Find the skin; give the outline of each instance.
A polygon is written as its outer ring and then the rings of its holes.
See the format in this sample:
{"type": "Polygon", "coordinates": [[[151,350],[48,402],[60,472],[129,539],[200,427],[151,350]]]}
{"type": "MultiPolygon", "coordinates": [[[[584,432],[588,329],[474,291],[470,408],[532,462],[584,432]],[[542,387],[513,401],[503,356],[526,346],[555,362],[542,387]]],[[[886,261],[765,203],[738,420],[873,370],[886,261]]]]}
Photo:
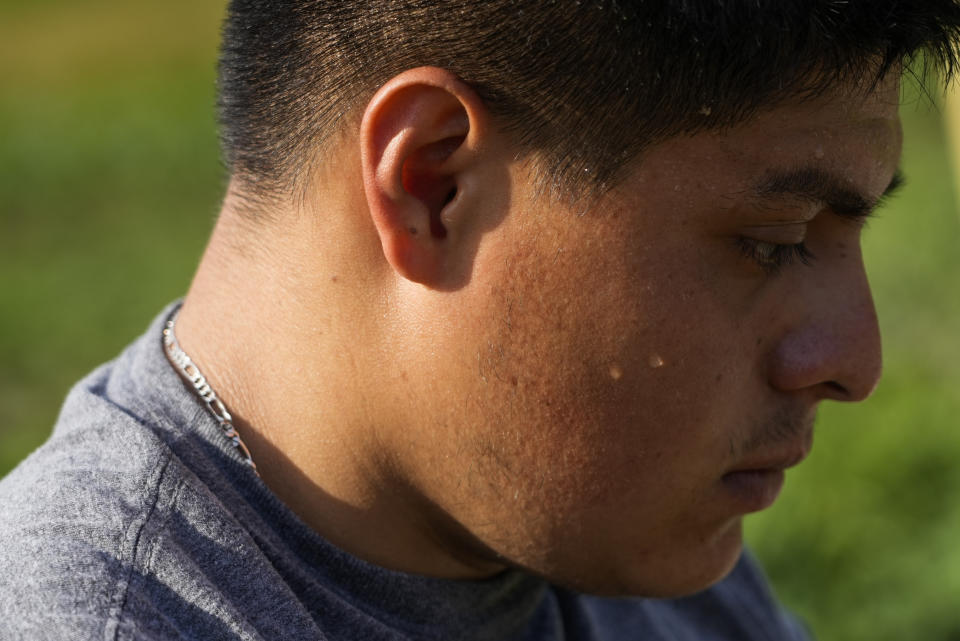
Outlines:
{"type": "Polygon", "coordinates": [[[678,137],[651,147],[627,169],[622,183],[588,206],[568,206],[536,195],[536,158],[521,156],[471,89],[442,69],[420,68],[396,76],[352,119],[307,184],[304,197],[278,203],[255,223],[238,207],[240,186],[235,181],[178,322],[179,339],[231,411],[267,485],[314,529],[349,552],[389,568],[450,578],[479,578],[520,566],[564,585],[595,593],[667,596],[691,593],[724,577],[741,553],[741,517],[773,502],[782,470],[802,460],[812,445],[814,414],[821,400],[860,401],[875,388],[881,369],[879,333],[859,246],[861,221],[849,205],[859,197],[864,214],[890,185],[901,152],[897,81],[890,78],[869,94],[845,87],[811,101],[780,104],[729,130],[678,137]],[[773,260],[801,241],[815,257],[808,263],[773,260]],[[800,169],[818,180],[779,179],[800,169]]]}

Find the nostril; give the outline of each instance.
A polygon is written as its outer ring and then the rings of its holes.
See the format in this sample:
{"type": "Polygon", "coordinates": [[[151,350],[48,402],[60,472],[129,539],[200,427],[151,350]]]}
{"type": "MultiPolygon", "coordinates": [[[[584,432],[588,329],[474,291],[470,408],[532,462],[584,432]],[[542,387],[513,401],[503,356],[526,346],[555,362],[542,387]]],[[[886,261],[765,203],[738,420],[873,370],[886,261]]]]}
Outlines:
{"type": "Polygon", "coordinates": [[[830,380],[832,381],[827,381],[823,384],[837,397],[837,400],[846,400],[850,399],[852,395],[848,389],[840,383],[830,380]]]}

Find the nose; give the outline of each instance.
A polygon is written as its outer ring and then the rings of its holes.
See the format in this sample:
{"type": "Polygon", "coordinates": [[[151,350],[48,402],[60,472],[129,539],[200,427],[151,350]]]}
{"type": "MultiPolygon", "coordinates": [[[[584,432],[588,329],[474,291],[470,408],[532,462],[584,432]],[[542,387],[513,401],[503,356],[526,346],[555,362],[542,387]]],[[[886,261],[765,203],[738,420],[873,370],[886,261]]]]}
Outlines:
{"type": "Polygon", "coordinates": [[[786,392],[809,392],[818,400],[861,401],[870,396],[880,379],[882,368],[881,341],[876,311],[860,255],[843,269],[823,269],[818,278],[806,280],[800,287],[802,294],[796,297],[795,321],[788,324],[775,349],[769,374],[771,386],[786,392]]]}

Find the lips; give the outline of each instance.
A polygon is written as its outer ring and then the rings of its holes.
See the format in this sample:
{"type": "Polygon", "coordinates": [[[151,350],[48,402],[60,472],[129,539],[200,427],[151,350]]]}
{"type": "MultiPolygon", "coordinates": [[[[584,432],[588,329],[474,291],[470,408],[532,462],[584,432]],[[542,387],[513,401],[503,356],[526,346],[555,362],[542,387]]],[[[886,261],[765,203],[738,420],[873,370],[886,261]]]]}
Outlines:
{"type": "Polygon", "coordinates": [[[782,471],[790,468],[798,464],[804,460],[809,453],[810,445],[804,444],[779,452],[750,457],[744,461],[737,464],[730,472],[734,472],[764,470],[777,470],[782,471]]]}
{"type": "Polygon", "coordinates": [[[738,512],[748,513],[766,509],[774,503],[782,488],[785,478],[784,470],[770,469],[736,471],[725,474],[721,480],[724,489],[728,494],[738,505],[738,512]]]}
{"type": "Polygon", "coordinates": [[[754,458],[738,465],[721,477],[721,484],[727,494],[738,506],[738,510],[747,513],[766,509],[774,503],[782,488],[785,478],[785,470],[801,462],[809,451],[809,447],[800,447],[790,451],[754,458]]]}

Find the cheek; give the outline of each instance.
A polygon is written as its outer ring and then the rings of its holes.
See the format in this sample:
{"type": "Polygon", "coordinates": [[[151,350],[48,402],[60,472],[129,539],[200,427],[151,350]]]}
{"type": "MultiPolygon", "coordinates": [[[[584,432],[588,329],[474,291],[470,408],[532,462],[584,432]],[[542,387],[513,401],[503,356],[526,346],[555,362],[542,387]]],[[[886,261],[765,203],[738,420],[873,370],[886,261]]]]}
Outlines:
{"type": "Polygon", "coordinates": [[[635,589],[682,566],[681,579],[703,586],[699,571],[716,578],[735,556],[740,538],[728,515],[718,516],[710,505],[711,491],[727,454],[739,398],[733,392],[736,345],[716,332],[729,333],[720,298],[696,274],[697,265],[671,246],[639,255],[625,246],[593,246],[585,240],[577,253],[545,247],[506,260],[509,270],[488,293],[485,316],[474,326],[481,328],[471,342],[464,388],[471,390],[462,412],[456,450],[445,470],[455,470],[457,499],[451,511],[484,543],[506,557],[549,576],[592,575],[603,586],[630,585],[635,589]]]}
{"type": "Polygon", "coordinates": [[[649,275],[650,265],[635,263],[627,250],[589,252],[588,242],[579,253],[556,251],[550,256],[515,257],[511,287],[497,290],[488,324],[492,331],[479,339],[478,371],[481,381],[475,411],[486,418],[484,450],[498,453],[501,468],[506,461],[533,474],[517,475],[540,487],[547,483],[556,488],[557,500],[605,502],[625,490],[611,479],[622,479],[629,488],[677,481],[657,472],[683,466],[699,455],[693,448],[706,429],[711,412],[716,413],[717,376],[728,360],[723,352],[729,343],[715,340],[703,323],[704,295],[697,280],[659,254],[648,259],[666,273],[649,275]],[[646,473],[652,480],[637,484],[636,475],[646,473]]]}
{"type": "MultiPolygon", "coordinates": [[[[739,535],[704,504],[726,446],[705,405],[692,406],[673,391],[696,375],[671,362],[666,349],[662,366],[651,367],[646,348],[600,340],[607,328],[592,326],[587,333],[573,332],[574,323],[552,332],[527,332],[526,317],[517,317],[512,321],[512,339],[488,353],[488,380],[474,411],[485,420],[483,431],[473,433],[473,487],[483,486],[483,496],[472,503],[487,507],[468,527],[491,548],[522,565],[560,581],[594,591],[657,592],[677,576],[677,590],[704,586],[727,570],[739,547],[739,535]],[[611,346],[619,363],[611,376],[611,346]]],[[[530,323],[542,329],[542,316],[530,323]]]]}

